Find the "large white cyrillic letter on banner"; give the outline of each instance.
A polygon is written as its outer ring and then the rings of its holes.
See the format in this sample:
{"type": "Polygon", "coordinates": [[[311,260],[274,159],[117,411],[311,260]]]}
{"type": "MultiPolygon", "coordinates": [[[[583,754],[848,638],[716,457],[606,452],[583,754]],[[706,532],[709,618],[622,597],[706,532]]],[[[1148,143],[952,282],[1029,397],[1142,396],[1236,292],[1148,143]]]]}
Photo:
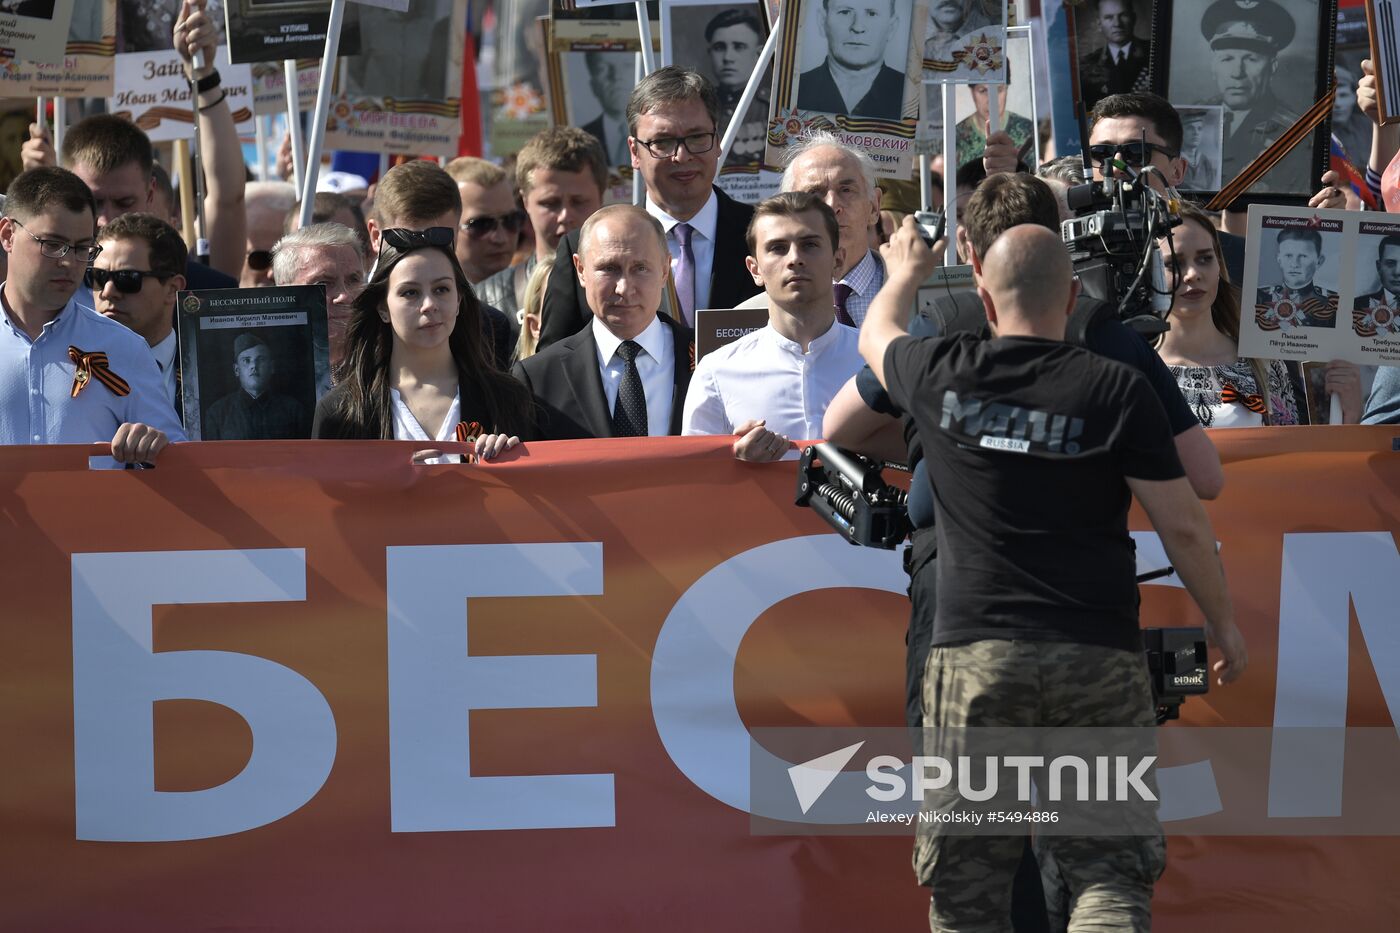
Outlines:
{"type": "MultiPolygon", "coordinates": [[[[468,598],[600,595],[603,591],[601,543],[553,543],[390,547],[387,553],[388,641],[392,830],[404,832],[594,827],[615,825],[614,783],[612,774],[564,774],[517,776],[475,776],[471,775],[469,715],[470,710],[597,706],[596,655],[469,656],[468,598]]],[[[517,623],[529,627],[531,620],[522,616],[517,623]]]]}
{"type": "Polygon", "coordinates": [[[78,839],[121,842],[190,840],[237,833],[273,822],[297,810],[317,793],[331,771],[336,749],[336,729],[331,711],[322,693],[300,674],[267,659],[228,651],[153,651],[152,605],[297,601],[305,600],[305,554],[302,549],[81,553],[72,556],[72,611],[76,823],[78,839]],[[153,702],[178,699],[209,701],[228,707],[246,720],[253,737],[253,752],[241,773],[218,787],[186,792],[160,792],[154,788],[153,702]]]}

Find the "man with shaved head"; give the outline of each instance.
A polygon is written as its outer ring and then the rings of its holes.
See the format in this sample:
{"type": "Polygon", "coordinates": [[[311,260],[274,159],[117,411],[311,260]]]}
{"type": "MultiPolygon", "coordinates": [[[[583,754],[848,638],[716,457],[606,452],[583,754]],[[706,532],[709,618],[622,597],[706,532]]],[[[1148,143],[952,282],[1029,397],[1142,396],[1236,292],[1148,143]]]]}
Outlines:
{"type": "MultiPolygon", "coordinates": [[[[1071,927],[1148,931],[1152,886],[1166,864],[1150,761],[1155,752],[1155,710],[1138,627],[1134,548],[1126,523],[1134,495],[1149,516],[1179,577],[1204,613],[1207,637],[1221,655],[1213,667],[1221,684],[1235,680],[1247,664],[1208,519],[1181,466],[1165,412],[1141,373],[1062,340],[1077,291],[1069,258],[1055,233],[1039,224],[1013,226],[976,251],[978,295],[993,336],[910,337],[906,329],[919,286],[935,268],[936,259],[909,219],[884,250],[889,276],[860,329],[860,351],[895,404],[911,414],[922,440],[935,507],[939,581],[933,606],[915,579],[913,613],[931,618],[932,644],[923,678],[923,753],[951,762],[1047,754],[1036,729],[1116,727],[1113,750],[1061,739],[1054,756],[1124,755],[1134,763],[1151,800],[1132,794],[1095,804],[1116,835],[1037,835],[1037,854],[1055,866],[1072,896],[1071,927]],[[981,727],[1011,727],[1012,739],[988,750],[981,727]]],[[[957,774],[944,788],[925,791],[914,862],[921,883],[931,886],[931,929],[1008,929],[1011,884],[1024,847],[1024,836],[949,830],[947,814],[1028,809],[1015,790],[1024,770],[984,804],[958,795],[957,787],[987,787],[986,773],[957,774]]],[[[1045,756],[1026,765],[1043,788],[1045,756]]],[[[1060,800],[1073,800],[1080,787],[1066,789],[1060,800]]]]}

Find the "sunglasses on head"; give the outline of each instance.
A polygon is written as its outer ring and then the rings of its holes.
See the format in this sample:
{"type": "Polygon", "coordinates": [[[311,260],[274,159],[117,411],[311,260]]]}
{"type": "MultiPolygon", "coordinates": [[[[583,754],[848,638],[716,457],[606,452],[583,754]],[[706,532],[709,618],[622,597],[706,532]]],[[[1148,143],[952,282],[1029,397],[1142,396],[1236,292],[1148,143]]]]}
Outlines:
{"type": "Polygon", "coordinates": [[[88,285],[95,292],[100,292],[111,280],[119,292],[127,294],[134,294],[142,290],[144,279],[149,277],[164,281],[169,279],[171,274],[130,269],[110,270],[89,267],[86,271],[86,280],[88,285]]]}
{"type": "Polygon", "coordinates": [[[1178,154],[1167,147],[1140,140],[1130,142],[1090,145],[1089,154],[1094,164],[1101,166],[1116,155],[1121,156],[1121,160],[1132,167],[1138,168],[1150,161],[1153,153],[1159,152],[1170,158],[1175,158],[1178,154]]]}
{"type": "Polygon", "coordinates": [[[461,224],[461,228],[473,239],[479,238],[489,235],[495,231],[498,225],[503,228],[506,233],[512,235],[518,233],[525,219],[525,214],[521,211],[515,211],[497,216],[487,215],[474,218],[461,224]]]}
{"type": "Polygon", "coordinates": [[[257,271],[265,271],[272,266],[273,259],[272,252],[268,250],[256,250],[248,253],[246,257],[247,266],[252,270],[257,271]]]}
{"type": "Polygon", "coordinates": [[[456,232],[450,227],[432,227],[422,230],[414,230],[403,228],[388,228],[381,232],[381,251],[384,243],[400,251],[427,247],[453,247],[456,232]]]}

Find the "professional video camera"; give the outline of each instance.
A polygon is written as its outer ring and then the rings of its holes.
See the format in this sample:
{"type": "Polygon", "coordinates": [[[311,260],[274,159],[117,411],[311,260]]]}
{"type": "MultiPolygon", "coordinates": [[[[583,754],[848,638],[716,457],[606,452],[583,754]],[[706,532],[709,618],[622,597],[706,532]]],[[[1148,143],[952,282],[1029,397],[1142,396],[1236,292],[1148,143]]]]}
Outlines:
{"type": "MultiPolygon", "coordinates": [[[[882,463],[826,442],[804,448],[798,470],[796,505],[811,508],[851,544],[893,550],[903,542],[912,528],[907,513],[907,492],[883,481],[882,463]]],[[[1179,716],[1179,709],[1187,697],[1206,693],[1209,689],[1206,642],[1202,628],[1149,628],[1142,631],[1158,725],[1179,716]]],[[[1138,584],[1175,572],[1170,567],[1138,576],[1138,584]]]]}
{"type": "MultiPolygon", "coordinates": [[[[1066,202],[1076,216],[1062,223],[1062,237],[1070,251],[1074,268],[1086,294],[1116,307],[1118,319],[1148,337],[1169,329],[1164,319],[1171,305],[1172,293],[1156,242],[1182,221],[1176,212],[1177,196],[1173,190],[1166,197],[1148,184],[1148,174],[1162,174],[1145,163],[1141,173],[1115,157],[1104,172],[1104,179],[1069,188],[1066,202]],[[1108,168],[1116,169],[1128,178],[1114,177],[1108,168]]],[[[1082,137],[1085,177],[1093,178],[1087,134],[1082,137]]]]}

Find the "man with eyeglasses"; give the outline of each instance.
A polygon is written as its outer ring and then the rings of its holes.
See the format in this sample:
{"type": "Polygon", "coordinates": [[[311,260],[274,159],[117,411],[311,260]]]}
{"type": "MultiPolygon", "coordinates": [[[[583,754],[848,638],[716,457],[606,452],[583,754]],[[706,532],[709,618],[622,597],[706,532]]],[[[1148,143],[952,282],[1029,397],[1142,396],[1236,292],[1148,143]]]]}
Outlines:
{"type": "Polygon", "coordinates": [[[23,172],[8,188],[4,218],[0,218],[0,246],[9,258],[9,276],[0,288],[5,323],[0,328],[0,444],[81,444],[110,441],[114,460],[124,463],[151,462],[170,441],[183,441],[186,437],[163,391],[162,380],[145,339],[74,300],[88,264],[101,253],[96,241],[96,206],[91,192],[76,174],[51,166],[23,172]]]}
{"type": "MultiPolygon", "coordinates": [[[[754,208],[736,201],[713,186],[720,151],[718,134],[719,100],[714,85],[699,72],[669,65],[645,77],[634,90],[627,109],[632,166],[643,176],[647,193],[645,209],[663,225],[670,255],[672,280],[680,308],[663,307],[676,321],[693,328],[696,309],[732,308],[760,290],[746,270],[744,239],[754,208]]],[[[579,251],[577,231],[562,238],[544,296],[540,348],[578,332],[593,319],[584,291],[573,269],[573,256],[579,251]]]]}
{"type": "MultiPolygon", "coordinates": [[[[457,245],[470,234],[460,228],[463,213],[461,192],[455,180],[435,162],[415,160],[395,166],[383,175],[377,186],[371,215],[367,220],[372,253],[377,255],[383,231],[397,228],[430,234],[434,245],[457,245]]],[[[483,302],[481,306],[483,334],[492,350],[493,361],[504,371],[509,365],[519,330],[497,309],[483,302]]]]}
{"type": "Polygon", "coordinates": [[[476,285],[511,265],[519,245],[526,216],[517,205],[508,174],[500,167],[481,158],[460,157],[448,163],[445,170],[456,182],[461,197],[462,208],[455,252],[469,282],[476,285]]]}
{"type": "Polygon", "coordinates": [[[185,288],[184,270],[187,259],[187,250],[177,231],[154,214],[133,213],[120,216],[102,228],[98,236],[99,254],[88,271],[87,278],[99,313],[126,326],[146,341],[161,373],[165,396],[177,413],[183,411],[180,388],[177,334],[174,327],[174,311],[177,292],[185,288]]]}

